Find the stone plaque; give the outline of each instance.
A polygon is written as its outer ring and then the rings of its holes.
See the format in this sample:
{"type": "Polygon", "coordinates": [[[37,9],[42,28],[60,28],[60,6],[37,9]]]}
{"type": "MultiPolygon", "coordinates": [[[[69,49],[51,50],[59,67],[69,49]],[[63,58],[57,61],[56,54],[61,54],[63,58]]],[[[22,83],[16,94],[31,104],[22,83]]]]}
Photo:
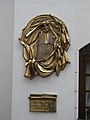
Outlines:
{"type": "Polygon", "coordinates": [[[56,101],[57,95],[45,94],[31,94],[29,98],[29,111],[32,112],[56,112],[56,101]]]}

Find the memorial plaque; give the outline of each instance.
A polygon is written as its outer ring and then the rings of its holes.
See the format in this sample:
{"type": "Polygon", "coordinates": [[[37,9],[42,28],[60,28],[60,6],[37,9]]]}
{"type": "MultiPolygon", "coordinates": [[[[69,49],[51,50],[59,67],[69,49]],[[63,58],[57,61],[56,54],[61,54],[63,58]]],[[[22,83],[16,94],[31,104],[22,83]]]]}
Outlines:
{"type": "Polygon", "coordinates": [[[31,79],[31,80],[36,76],[46,77],[50,75],[54,72],[56,72],[56,75],[59,76],[60,71],[64,70],[65,66],[66,68],[67,63],[70,63],[69,57],[68,56],[67,51],[70,45],[70,38],[69,33],[67,27],[64,22],[60,19],[50,14],[44,14],[35,17],[27,23],[23,29],[21,35],[19,39],[20,44],[23,46],[22,52],[26,63],[25,66],[25,77],[27,77],[31,79]]]}
{"type": "Polygon", "coordinates": [[[56,101],[57,95],[45,94],[31,94],[29,98],[29,111],[32,112],[56,112],[56,101]]]}

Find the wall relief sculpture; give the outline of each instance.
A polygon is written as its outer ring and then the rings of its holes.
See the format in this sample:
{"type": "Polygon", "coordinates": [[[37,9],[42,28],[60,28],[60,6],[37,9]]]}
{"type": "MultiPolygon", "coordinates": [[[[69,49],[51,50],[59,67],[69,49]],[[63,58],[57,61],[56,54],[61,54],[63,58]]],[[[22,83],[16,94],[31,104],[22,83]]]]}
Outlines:
{"type": "Polygon", "coordinates": [[[45,15],[41,15],[37,16],[30,21],[29,22],[22,31],[21,37],[19,39],[21,45],[23,45],[23,56],[25,60],[26,63],[25,64],[26,67],[25,76],[30,78],[31,79],[38,75],[44,77],[51,75],[54,72],[56,72],[57,77],[58,76],[60,72],[61,69],[62,71],[65,67],[67,63],[70,63],[67,53],[67,51],[69,47],[70,43],[70,39],[69,35],[68,30],[64,22],[60,19],[56,17],[49,14],[43,14],[45,15]]]}

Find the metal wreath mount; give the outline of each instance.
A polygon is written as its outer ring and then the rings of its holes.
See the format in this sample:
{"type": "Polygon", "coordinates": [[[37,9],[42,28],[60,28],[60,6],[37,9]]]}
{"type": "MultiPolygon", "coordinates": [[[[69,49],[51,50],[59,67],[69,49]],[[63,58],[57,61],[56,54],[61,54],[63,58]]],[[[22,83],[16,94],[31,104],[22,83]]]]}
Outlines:
{"type": "Polygon", "coordinates": [[[23,56],[26,62],[25,65],[26,67],[25,76],[30,78],[31,79],[37,75],[39,75],[43,77],[49,76],[50,75],[54,72],[56,72],[57,77],[58,76],[60,72],[61,69],[62,71],[65,67],[67,63],[70,63],[67,53],[67,51],[69,47],[70,43],[70,39],[69,35],[68,30],[64,22],[60,19],[54,16],[45,14],[43,15],[41,15],[37,16],[30,21],[22,31],[21,37],[19,39],[20,42],[23,47],[23,56]]]}

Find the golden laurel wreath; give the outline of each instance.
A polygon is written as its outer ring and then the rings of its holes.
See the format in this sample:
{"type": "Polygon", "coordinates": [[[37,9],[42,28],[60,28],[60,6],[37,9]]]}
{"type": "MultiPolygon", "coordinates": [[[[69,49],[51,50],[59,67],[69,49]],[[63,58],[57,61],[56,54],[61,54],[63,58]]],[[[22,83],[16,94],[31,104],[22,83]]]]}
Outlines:
{"type": "Polygon", "coordinates": [[[57,77],[58,76],[60,72],[61,69],[62,71],[65,67],[67,63],[70,63],[67,53],[67,51],[69,47],[70,43],[70,39],[69,35],[68,30],[64,22],[58,18],[49,14],[50,15],[45,14],[43,15],[41,15],[37,16],[30,21],[22,31],[21,37],[19,39],[20,42],[23,47],[23,56],[26,62],[25,66],[26,66],[25,76],[30,78],[31,79],[37,75],[44,77],[48,76],[54,72],[56,72],[57,77]]]}

